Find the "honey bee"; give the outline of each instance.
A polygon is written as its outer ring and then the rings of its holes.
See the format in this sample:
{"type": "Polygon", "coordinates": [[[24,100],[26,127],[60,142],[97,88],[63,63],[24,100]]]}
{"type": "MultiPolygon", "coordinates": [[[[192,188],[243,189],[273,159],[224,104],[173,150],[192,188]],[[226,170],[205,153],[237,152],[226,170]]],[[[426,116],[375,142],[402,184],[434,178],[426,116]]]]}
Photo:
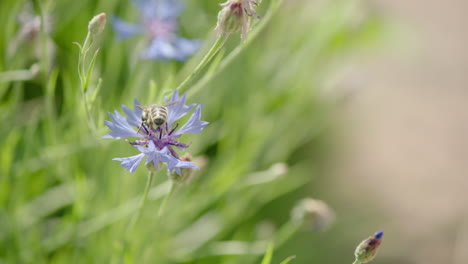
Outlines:
{"type": "Polygon", "coordinates": [[[142,123],[138,129],[137,134],[143,126],[143,123],[151,128],[157,128],[165,124],[166,124],[168,115],[168,110],[167,106],[173,105],[182,102],[180,101],[173,101],[175,102],[171,102],[164,104],[153,104],[145,106],[136,105],[136,108],[137,107],[143,110],[141,118],[142,123]]]}

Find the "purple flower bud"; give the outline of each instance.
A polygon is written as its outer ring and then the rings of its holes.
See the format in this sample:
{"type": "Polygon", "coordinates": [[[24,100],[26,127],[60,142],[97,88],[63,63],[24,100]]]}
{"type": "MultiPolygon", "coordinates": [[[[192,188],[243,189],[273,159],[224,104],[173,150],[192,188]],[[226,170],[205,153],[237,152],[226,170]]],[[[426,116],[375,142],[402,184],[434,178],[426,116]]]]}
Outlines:
{"type": "Polygon", "coordinates": [[[371,261],[375,258],[378,249],[381,243],[382,238],[383,234],[383,231],[378,231],[372,236],[362,241],[358,246],[355,251],[355,255],[356,259],[355,263],[367,263],[371,261]]]}

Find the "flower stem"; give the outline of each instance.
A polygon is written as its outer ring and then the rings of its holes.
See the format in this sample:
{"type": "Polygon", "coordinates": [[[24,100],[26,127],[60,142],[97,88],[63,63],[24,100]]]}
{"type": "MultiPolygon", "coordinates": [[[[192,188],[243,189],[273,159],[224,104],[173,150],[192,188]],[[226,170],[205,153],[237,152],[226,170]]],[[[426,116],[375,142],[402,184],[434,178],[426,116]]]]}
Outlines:
{"type": "Polygon", "coordinates": [[[193,96],[197,92],[216,76],[217,74],[221,72],[253,41],[268,23],[279,8],[282,3],[282,0],[276,0],[271,3],[269,7],[269,11],[251,31],[248,36],[246,40],[239,45],[233,50],[221,61],[219,65],[216,69],[213,74],[206,75],[204,76],[194,84],[188,93],[188,97],[193,96]]]}
{"type": "Polygon", "coordinates": [[[158,211],[157,219],[157,223],[159,223],[161,219],[167,205],[176,188],[177,184],[172,181],[171,184],[171,186],[169,192],[162,202],[160,207],[158,211]]]}
{"type": "MultiPolygon", "coordinates": [[[[95,132],[96,128],[94,120],[90,112],[90,107],[88,101],[87,95],[87,91],[89,84],[89,75],[86,73],[91,70],[86,68],[86,56],[92,44],[92,36],[89,31],[82,46],[78,44],[80,51],[78,65],[78,73],[80,78],[81,86],[81,93],[83,100],[84,105],[89,128],[93,132],[95,132]]],[[[93,59],[94,61],[97,51],[93,59]]],[[[93,65],[88,66],[93,68],[93,65]]]]}
{"type": "Polygon", "coordinates": [[[356,260],[352,263],[355,264],[362,264],[357,260],[356,260]]]}
{"type": "Polygon", "coordinates": [[[210,49],[200,62],[196,67],[194,71],[182,81],[176,89],[177,90],[182,93],[186,90],[188,86],[200,73],[203,69],[214,57],[224,45],[229,37],[229,34],[220,34],[210,49]]]}
{"type": "Polygon", "coordinates": [[[43,8],[41,2],[38,0],[33,0],[33,4],[39,16],[40,22],[40,26],[39,30],[40,30],[41,52],[41,57],[42,57],[40,61],[41,72],[44,82],[46,82],[48,71],[48,61],[47,40],[47,35],[45,29],[45,21],[44,16],[45,16],[43,8]]]}
{"type": "Polygon", "coordinates": [[[141,217],[143,211],[147,200],[149,191],[151,187],[154,176],[154,172],[149,171],[148,177],[143,196],[140,202],[140,205],[137,213],[132,219],[126,231],[127,237],[128,237],[133,230],[137,223],[141,217]]]}

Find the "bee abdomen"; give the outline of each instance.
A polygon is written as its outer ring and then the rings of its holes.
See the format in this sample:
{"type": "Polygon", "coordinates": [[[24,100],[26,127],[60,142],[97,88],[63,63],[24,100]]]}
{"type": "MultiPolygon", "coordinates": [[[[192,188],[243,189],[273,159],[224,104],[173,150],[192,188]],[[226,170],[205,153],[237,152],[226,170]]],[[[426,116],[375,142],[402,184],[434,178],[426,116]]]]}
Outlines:
{"type": "Polygon", "coordinates": [[[168,111],[167,107],[161,106],[157,106],[159,107],[154,107],[151,112],[152,118],[154,122],[157,126],[161,126],[162,125],[166,122],[168,113],[168,111]]]}

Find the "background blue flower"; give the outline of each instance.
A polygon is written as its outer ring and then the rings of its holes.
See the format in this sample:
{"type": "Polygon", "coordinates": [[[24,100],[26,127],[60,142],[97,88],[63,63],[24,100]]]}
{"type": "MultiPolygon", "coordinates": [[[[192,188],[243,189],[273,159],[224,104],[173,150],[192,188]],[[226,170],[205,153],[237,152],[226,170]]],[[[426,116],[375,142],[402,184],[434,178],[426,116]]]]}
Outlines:
{"type": "Polygon", "coordinates": [[[138,34],[144,34],[149,37],[150,41],[148,47],[140,55],[142,59],[169,60],[175,60],[184,61],[198,50],[202,42],[197,39],[188,39],[178,36],[176,33],[178,27],[177,18],[182,10],[182,6],[180,2],[173,0],[134,0],[133,3],[141,15],[141,21],[137,24],[129,23],[117,17],[113,17],[111,22],[118,39],[125,39],[138,34]]]}

